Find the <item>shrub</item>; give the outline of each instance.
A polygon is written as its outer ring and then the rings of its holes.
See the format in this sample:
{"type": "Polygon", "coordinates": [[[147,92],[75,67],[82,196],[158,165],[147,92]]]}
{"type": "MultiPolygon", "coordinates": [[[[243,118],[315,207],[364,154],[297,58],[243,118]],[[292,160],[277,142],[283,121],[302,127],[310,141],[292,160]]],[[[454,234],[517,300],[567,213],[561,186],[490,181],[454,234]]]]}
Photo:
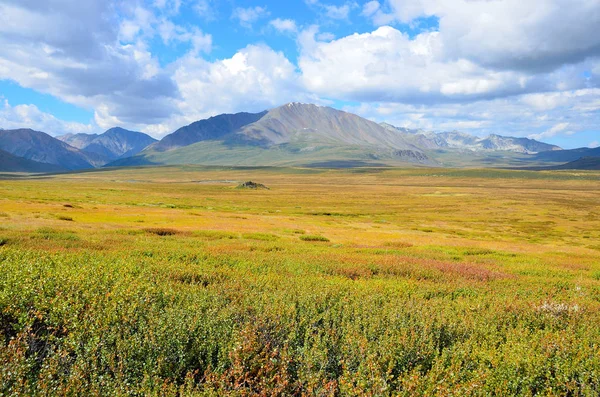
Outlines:
{"type": "Polygon", "coordinates": [[[179,233],[177,230],[166,228],[148,228],[143,230],[147,233],[163,237],[166,236],[171,236],[175,235],[179,233]]]}
{"type": "Polygon", "coordinates": [[[300,239],[304,241],[319,242],[327,242],[331,241],[327,238],[323,236],[315,235],[304,235],[300,236],[300,239]]]}
{"type": "Polygon", "coordinates": [[[274,241],[279,239],[279,237],[275,235],[271,234],[263,233],[245,233],[241,236],[245,239],[253,240],[266,241],[274,241]]]}
{"type": "Polygon", "coordinates": [[[193,232],[194,236],[202,238],[206,240],[213,240],[232,239],[236,239],[240,236],[234,233],[215,230],[202,230],[193,232]]]}
{"type": "Polygon", "coordinates": [[[44,240],[74,241],[80,240],[76,233],[71,231],[65,230],[59,230],[45,227],[37,230],[32,237],[44,240]]]}

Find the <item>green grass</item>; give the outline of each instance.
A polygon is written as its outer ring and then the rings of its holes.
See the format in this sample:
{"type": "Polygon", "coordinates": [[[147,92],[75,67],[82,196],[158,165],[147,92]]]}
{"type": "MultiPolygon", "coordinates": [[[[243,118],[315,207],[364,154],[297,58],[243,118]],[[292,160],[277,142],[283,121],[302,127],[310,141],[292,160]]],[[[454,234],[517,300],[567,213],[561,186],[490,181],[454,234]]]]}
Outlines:
{"type": "Polygon", "coordinates": [[[188,166],[101,171],[63,175],[51,178],[0,180],[3,218],[0,241],[0,396],[116,395],[181,396],[315,395],[320,396],[535,396],[592,396],[600,394],[600,250],[593,248],[600,237],[600,173],[545,173],[529,178],[529,173],[477,170],[325,170],[199,167],[188,166]],[[235,189],[236,181],[259,180],[272,189],[246,192],[235,189]],[[68,215],[77,222],[64,222],[54,215],[65,208],[69,202],[68,215]]]}
{"type": "Polygon", "coordinates": [[[300,235],[300,240],[307,241],[324,242],[328,242],[331,241],[327,238],[323,236],[315,235],[302,235],[301,237],[300,235]]]}

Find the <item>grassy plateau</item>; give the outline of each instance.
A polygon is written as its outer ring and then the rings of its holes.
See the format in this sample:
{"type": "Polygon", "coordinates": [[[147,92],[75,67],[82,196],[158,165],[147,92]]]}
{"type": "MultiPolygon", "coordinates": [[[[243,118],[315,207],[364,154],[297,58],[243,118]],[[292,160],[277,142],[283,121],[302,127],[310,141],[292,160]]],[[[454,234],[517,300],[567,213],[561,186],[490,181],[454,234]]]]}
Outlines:
{"type": "Polygon", "coordinates": [[[230,168],[179,166],[123,169],[46,176],[6,175],[0,182],[0,396],[555,396],[600,396],[600,172],[415,169],[374,169],[230,168]],[[269,189],[238,189],[237,185],[249,180],[266,185],[269,189]]]}

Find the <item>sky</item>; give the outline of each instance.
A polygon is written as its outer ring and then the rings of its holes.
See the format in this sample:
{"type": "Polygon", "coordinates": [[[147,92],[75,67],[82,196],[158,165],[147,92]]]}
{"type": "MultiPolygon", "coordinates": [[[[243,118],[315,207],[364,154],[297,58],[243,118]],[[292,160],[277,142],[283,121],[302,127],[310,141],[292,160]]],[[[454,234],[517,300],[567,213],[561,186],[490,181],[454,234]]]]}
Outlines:
{"type": "Polygon", "coordinates": [[[481,136],[496,134],[532,138],[569,148],[600,145],[600,0],[46,0],[0,0],[0,128],[32,128],[56,135],[68,133],[98,133],[115,126],[145,132],[158,138],[194,121],[223,113],[256,112],[296,101],[330,106],[402,127],[442,132],[457,130],[481,136]]]}

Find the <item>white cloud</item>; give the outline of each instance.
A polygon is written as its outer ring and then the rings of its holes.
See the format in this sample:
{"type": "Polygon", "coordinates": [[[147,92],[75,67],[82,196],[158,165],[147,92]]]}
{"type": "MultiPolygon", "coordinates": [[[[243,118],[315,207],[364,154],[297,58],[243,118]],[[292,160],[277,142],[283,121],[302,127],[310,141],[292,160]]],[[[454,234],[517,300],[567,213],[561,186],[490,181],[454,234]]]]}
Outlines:
{"type": "Polygon", "coordinates": [[[257,21],[262,18],[269,16],[270,14],[266,7],[255,6],[246,8],[239,7],[234,9],[232,15],[232,19],[237,19],[243,27],[249,28],[257,21]]]}
{"type": "Polygon", "coordinates": [[[257,112],[278,106],[283,103],[298,100],[309,102],[319,101],[318,99],[302,93],[296,68],[283,54],[263,45],[251,45],[239,51],[230,58],[209,62],[201,58],[189,55],[174,63],[174,79],[181,93],[181,99],[177,100],[178,116],[173,117],[164,123],[156,124],[144,130],[156,136],[164,135],[183,125],[221,113],[246,111],[257,112]]]}
{"type": "Polygon", "coordinates": [[[375,0],[367,2],[363,5],[363,9],[362,14],[363,15],[367,17],[371,17],[377,13],[380,10],[381,6],[379,2],[375,0]]]}
{"type": "Polygon", "coordinates": [[[515,71],[498,71],[486,69],[466,59],[448,60],[444,57],[444,45],[438,32],[424,32],[413,39],[392,27],[382,27],[371,33],[351,35],[331,42],[322,42],[315,38],[317,31],[313,26],[302,33],[299,40],[302,50],[299,62],[304,82],[308,89],[321,95],[360,101],[425,102],[468,100],[487,98],[523,93],[547,83],[515,71]]]}
{"type": "Polygon", "coordinates": [[[153,6],[157,8],[172,15],[176,15],[179,14],[182,3],[182,1],[180,0],[154,0],[153,6]]]}
{"type": "Polygon", "coordinates": [[[339,6],[331,5],[324,5],[325,14],[328,18],[340,20],[344,19],[348,19],[351,10],[359,6],[354,2],[352,3],[347,3],[343,5],[339,6]]]}
{"type": "Polygon", "coordinates": [[[348,20],[351,12],[353,10],[360,7],[356,1],[348,1],[341,5],[337,5],[324,3],[319,0],[305,0],[305,3],[310,7],[321,12],[322,16],[327,19],[336,20],[348,20]]]}
{"type": "MultiPolygon", "coordinates": [[[[584,73],[594,66],[593,62],[584,62],[577,64],[568,64],[554,70],[533,73],[519,68],[512,69],[496,68],[479,63],[473,59],[449,56],[448,44],[441,31],[427,31],[411,37],[392,27],[384,26],[370,33],[354,34],[329,42],[322,42],[318,35],[318,27],[312,26],[299,34],[300,51],[299,66],[302,71],[304,82],[308,89],[320,95],[355,101],[384,101],[410,103],[462,102],[534,93],[558,93],[594,87],[594,79],[584,77],[584,73]]],[[[544,95],[537,98],[532,96],[529,101],[538,101],[538,107],[559,106],[554,101],[565,97],[555,98],[544,95]]],[[[596,79],[600,86],[600,78],[596,79]]]]}
{"type": "MultiPolygon", "coordinates": [[[[581,62],[588,57],[600,55],[600,35],[594,34],[595,30],[600,24],[600,0],[527,0],[491,0],[386,0],[385,5],[388,11],[385,15],[375,11],[371,16],[376,22],[387,24],[394,20],[409,23],[420,17],[435,16],[439,17],[439,31],[448,58],[465,58],[481,65],[502,69],[539,70],[551,70],[564,64],[581,62]]],[[[367,11],[373,11],[373,4],[367,11]]]]}
{"type": "Polygon", "coordinates": [[[96,132],[96,127],[90,124],[85,124],[73,122],[68,122],[61,120],[50,114],[41,111],[34,105],[21,105],[11,106],[6,99],[0,102],[0,127],[4,129],[28,128],[34,127],[39,130],[46,132],[52,135],[60,135],[68,133],[81,133],[79,132],[91,133],[96,132]]]}
{"type": "Polygon", "coordinates": [[[270,21],[270,25],[274,27],[277,31],[284,33],[294,33],[298,31],[297,26],[295,21],[291,19],[282,19],[278,18],[270,21]]]}
{"type": "Polygon", "coordinates": [[[213,3],[214,0],[196,0],[193,6],[193,10],[201,17],[207,20],[212,20],[216,19],[217,12],[216,8],[213,3]]]}
{"type": "Polygon", "coordinates": [[[600,142],[598,141],[595,141],[591,142],[588,146],[588,147],[593,148],[595,148],[600,147],[600,142]]]}
{"type": "Polygon", "coordinates": [[[559,134],[571,135],[575,132],[567,131],[571,124],[564,122],[555,125],[549,129],[541,133],[529,135],[529,138],[539,140],[550,138],[555,136],[559,134]]]}
{"type": "Polygon", "coordinates": [[[318,41],[331,41],[335,39],[336,37],[333,33],[329,32],[327,32],[317,33],[316,37],[318,41]]]}
{"type": "Polygon", "coordinates": [[[569,100],[562,105],[542,112],[529,100],[528,95],[460,103],[443,103],[422,105],[389,103],[364,103],[357,106],[351,106],[346,109],[367,118],[378,121],[385,121],[401,127],[439,131],[461,130],[482,136],[494,134],[533,138],[552,141],[552,138],[572,136],[576,137],[579,132],[596,130],[600,124],[600,105],[597,110],[583,111],[581,109],[600,96],[600,89],[586,89],[561,93],[569,100]]]}

